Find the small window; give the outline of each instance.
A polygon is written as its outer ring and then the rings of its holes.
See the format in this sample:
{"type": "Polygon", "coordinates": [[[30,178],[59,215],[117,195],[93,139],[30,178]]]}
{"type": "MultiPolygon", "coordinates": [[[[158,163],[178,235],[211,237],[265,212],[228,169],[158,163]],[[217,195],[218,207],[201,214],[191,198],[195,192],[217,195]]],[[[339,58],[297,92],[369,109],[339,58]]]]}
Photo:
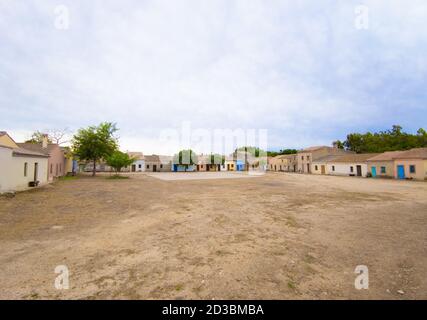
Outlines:
{"type": "Polygon", "coordinates": [[[381,168],[381,173],[384,174],[386,173],[386,168],[387,167],[383,166],[381,168]]]}
{"type": "Polygon", "coordinates": [[[27,177],[28,168],[28,164],[26,161],[24,164],[24,177],[27,177]]]}
{"type": "Polygon", "coordinates": [[[304,160],[304,156],[302,156],[301,159],[304,160]]]}
{"type": "Polygon", "coordinates": [[[160,166],[161,170],[163,167],[163,165],[161,163],[160,166]]]}
{"type": "Polygon", "coordinates": [[[142,167],[141,163],[140,165],[139,163],[138,168],[141,169],[142,167]]]}
{"type": "Polygon", "coordinates": [[[148,169],[151,167],[148,165],[145,167],[148,169]]]}
{"type": "Polygon", "coordinates": [[[354,171],[354,167],[352,166],[350,166],[350,172],[353,173],[354,171]]]}
{"type": "Polygon", "coordinates": [[[332,171],[335,171],[335,166],[332,166],[332,171]]]}
{"type": "Polygon", "coordinates": [[[415,165],[411,165],[409,166],[410,170],[410,173],[416,173],[416,169],[415,165]]]}
{"type": "Polygon", "coordinates": [[[318,167],[319,166],[315,165],[315,170],[318,171],[318,167]]]}

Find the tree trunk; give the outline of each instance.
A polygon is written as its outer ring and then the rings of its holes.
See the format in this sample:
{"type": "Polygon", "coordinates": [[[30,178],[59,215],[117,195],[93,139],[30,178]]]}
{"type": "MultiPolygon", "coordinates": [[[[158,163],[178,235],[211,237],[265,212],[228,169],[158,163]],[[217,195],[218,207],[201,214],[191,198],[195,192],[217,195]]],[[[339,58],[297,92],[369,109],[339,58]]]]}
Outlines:
{"type": "Polygon", "coordinates": [[[93,169],[92,176],[95,176],[96,174],[96,159],[94,159],[93,162],[93,169]]]}

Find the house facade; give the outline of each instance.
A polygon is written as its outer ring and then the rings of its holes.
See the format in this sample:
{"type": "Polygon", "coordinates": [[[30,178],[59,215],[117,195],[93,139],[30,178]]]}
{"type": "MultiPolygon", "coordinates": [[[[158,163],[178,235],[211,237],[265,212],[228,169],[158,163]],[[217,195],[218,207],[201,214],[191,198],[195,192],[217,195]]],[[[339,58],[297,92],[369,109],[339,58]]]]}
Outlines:
{"type": "Polygon", "coordinates": [[[66,175],[65,168],[66,160],[64,152],[58,144],[49,144],[48,141],[47,136],[45,136],[42,143],[18,143],[17,145],[21,148],[46,155],[48,156],[48,180],[52,181],[56,178],[66,175]]]}
{"type": "Polygon", "coordinates": [[[127,166],[126,171],[131,172],[144,172],[146,167],[145,164],[144,156],[142,152],[127,152],[128,156],[136,160],[128,167],[127,166]]]}
{"type": "Polygon", "coordinates": [[[168,172],[172,171],[172,157],[167,156],[155,155],[145,155],[143,158],[146,172],[168,172]]]}
{"type": "Polygon", "coordinates": [[[344,176],[349,176],[368,177],[368,165],[367,160],[372,157],[378,154],[344,154],[342,155],[332,155],[317,159],[318,160],[313,160],[312,167],[312,173],[316,174],[344,176]]]}
{"type": "Polygon", "coordinates": [[[48,156],[42,153],[39,153],[19,147],[8,134],[4,132],[0,132],[1,139],[0,144],[0,193],[20,191],[26,190],[32,187],[43,185],[48,183],[48,156]]]}
{"type": "Polygon", "coordinates": [[[381,154],[372,157],[367,160],[368,171],[371,176],[375,178],[393,178],[396,176],[395,165],[395,160],[394,162],[395,157],[399,155],[403,151],[394,151],[390,152],[385,152],[381,154]]]}
{"type": "Polygon", "coordinates": [[[312,165],[313,161],[331,155],[337,155],[349,153],[354,153],[345,150],[334,147],[322,146],[318,146],[314,147],[307,148],[297,152],[297,172],[302,173],[312,173],[312,165]]]}
{"type": "Polygon", "coordinates": [[[423,180],[427,180],[427,148],[417,148],[413,149],[399,153],[394,157],[395,175],[395,179],[406,179],[423,180]]]}
{"type": "Polygon", "coordinates": [[[272,171],[294,172],[298,171],[297,170],[297,155],[293,154],[289,154],[291,155],[279,155],[274,157],[270,157],[268,160],[268,165],[267,170],[272,171]]]}

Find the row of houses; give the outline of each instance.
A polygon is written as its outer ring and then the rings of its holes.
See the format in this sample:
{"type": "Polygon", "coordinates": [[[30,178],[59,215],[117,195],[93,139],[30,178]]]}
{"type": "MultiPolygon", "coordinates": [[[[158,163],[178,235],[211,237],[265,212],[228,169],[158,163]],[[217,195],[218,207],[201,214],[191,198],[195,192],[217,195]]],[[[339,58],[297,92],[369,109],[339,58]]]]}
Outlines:
{"type": "Polygon", "coordinates": [[[397,151],[381,153],[373,153],[359,154],[334,147],[322,146],[303,149],[296,154],[288,155],[281,155],[268,159],[268,170],[273,171],[308,173],[322,175],[352,176],[365,177],[378,177],[402,179],[427,180],[427,148],[419,148],[403,151],[397,151]]]}
{"type": "MultiPolygon", "coordinates": [[[[261,164],[258,158],[255,158],[250,152],[238,152],[219,159],[212,159],[212,155],[208,155],[202,154],[197,156],[193,164],[181,164],[175,157],[163,155],[144,155],[140,152],[127,152],[129,156],[136,160],[129,166],[122,169],[121,172],[200,172],[237,171],[246,171],[252,169],[256,170],[259,169],[261,164]]],[[[96,170],[99,172],[109,172],[114,170],[107,165],[108,164],[102,162],[96,165],[96,170]]],[[[93,169],[93,163],[81,164],[80,171],[91,172],[93,169]]]]}
{"type": "Polygon", "coordinates": [[[56,144],[48,143],[48,139],[46,135],[41,143],[17,143],[5,131],[0,131],[0,193],[24,190],[28,188],[48,183],[59,177],[69,174],[75,173],[77,169],[77,163],[73,159],[69,150],[56,144]]]}

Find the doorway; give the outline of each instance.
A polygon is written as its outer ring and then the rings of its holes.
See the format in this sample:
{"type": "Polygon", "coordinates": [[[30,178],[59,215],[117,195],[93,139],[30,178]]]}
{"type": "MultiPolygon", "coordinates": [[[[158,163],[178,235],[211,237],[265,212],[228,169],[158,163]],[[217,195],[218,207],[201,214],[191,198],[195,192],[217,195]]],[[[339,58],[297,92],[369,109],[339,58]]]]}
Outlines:
{"type": "Polygon", "coordinates": [[[325,175],[326,171],[325,169],[325,165],[321,165],[321,174],[324,175],[325,175]]]}
{"type": "Polygon", "coordinates": [[[362,175],[362,169],[361,165],[358,165],[356,166],[357,176],[361,177],[362,175]]]}
{"type": "Polygon", "coordinates": [[[35,163],[34,166],[34,181],[38,181],[38,163],[35,163]]]}
{"type": "Polygon", "coordinates": [[[157,165],[153,165],[153,172],[157,172],[157,165]]]}
{"type": "Polygon", "coordinates": [[[131,171],[134,172],[136,172],[136,166],[134,163],[131,167],[131,171]]]}
{"type": "Polygon", "coordinates": [[[399,165],[397,166],[398,178],[401,179],[405,179],[405,172],[404,167],[403,165],[399,165]]]}

